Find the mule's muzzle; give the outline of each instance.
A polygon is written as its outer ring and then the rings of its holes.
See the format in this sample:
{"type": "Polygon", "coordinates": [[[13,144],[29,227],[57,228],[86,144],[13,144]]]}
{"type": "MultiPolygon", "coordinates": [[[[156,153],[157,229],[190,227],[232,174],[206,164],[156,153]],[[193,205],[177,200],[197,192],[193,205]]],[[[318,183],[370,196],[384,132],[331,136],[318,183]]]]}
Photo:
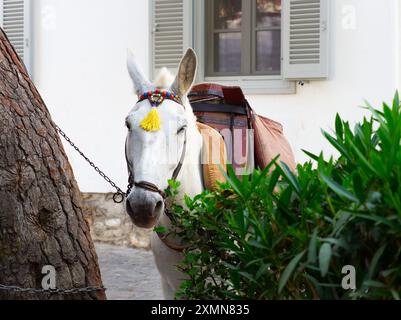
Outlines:
{"type": "Polygon", "coordinates": [[[139,188],[134,188],[128,197],[126,203],[126,210],[133,222],[137,227],[149,229],[155,227],[160,217],[164,210],[164,201],[162,197],[159,193],[153,192],[139,188]]]}

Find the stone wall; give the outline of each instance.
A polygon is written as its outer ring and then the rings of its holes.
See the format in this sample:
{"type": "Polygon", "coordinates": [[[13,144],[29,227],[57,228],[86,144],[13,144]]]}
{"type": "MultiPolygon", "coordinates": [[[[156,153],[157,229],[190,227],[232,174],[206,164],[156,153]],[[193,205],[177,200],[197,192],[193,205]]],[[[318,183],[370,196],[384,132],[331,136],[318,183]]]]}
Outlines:
{"type": "Polygon", "coordinates": [[[92,239],[96,242],[104,243],[121,246],[127,246],[137,248],[150,249],[150,235],[152,231],[139,228],[133,225],[129,217],[125,211],[124,204],[115,204],[113,201],[113,194],[91,193],[84,193],[82,194],[84,201],[85,211],[88,214],[87,219],[91,227],[92,239]]]}

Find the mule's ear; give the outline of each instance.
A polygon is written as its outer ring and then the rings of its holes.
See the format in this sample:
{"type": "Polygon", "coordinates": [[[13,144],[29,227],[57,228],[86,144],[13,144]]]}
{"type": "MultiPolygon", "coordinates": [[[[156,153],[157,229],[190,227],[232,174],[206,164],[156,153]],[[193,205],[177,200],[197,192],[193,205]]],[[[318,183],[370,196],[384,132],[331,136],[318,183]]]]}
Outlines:
{"type": "Polygon", "coordinates": [[[182,97],[186,96],[191,88],[194,82],[197,68],[197,58],[196,54],[193,49],[189,48],[181,61],[176,78],[171,88],[171,90],[177,94],[182,97]]]}
{"type": "Polygon", "coordinates": [[[127,63],[128,71],[132,80],[134,84],[135,91],[138,96],[140,96],[145,92],[150,90],[151,88],[151,84],[149,80],[145,77],[141,67],[138,64],[132,51],[128,49],[127,54],[127,63]]]}

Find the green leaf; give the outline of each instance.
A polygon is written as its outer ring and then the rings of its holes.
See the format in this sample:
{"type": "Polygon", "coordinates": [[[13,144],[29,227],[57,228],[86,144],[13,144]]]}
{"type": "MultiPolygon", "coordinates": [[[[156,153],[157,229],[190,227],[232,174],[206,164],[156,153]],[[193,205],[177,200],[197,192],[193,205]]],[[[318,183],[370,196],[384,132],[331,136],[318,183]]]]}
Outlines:
{"type": "Polygon", "coordinates": [[[384,127],[386,126],[386,122],[383,119],[384,114],[371,106],[371,104],[367,101],[365,99],[366,109],[370,110],[370,111],[378,122],[384,127]]]}
{"type": "Polygon", "coordinates": [[[181,182],[174,180],[170,179],[169,178],[168,183],[171,189],[175,190],[179,188],[181,186],[181,182]]]}
{"type": "Polygon", "coordinates": [[[337,112],[335,122],[336,133],[337,137],[342,139],[343,135],[344,135],[343,126],[342,120],[339,114],[337,112]]]}
{"type": "Polygon", "coordinates": [[[314,264],[316,263],[317,259],[317,239],[318,229],[316,228],[313,233],[311,239],[309,243],[308,254],[308,262],[314,264]]]}
{"type": "Polygon", "coordinates": [[[336,222],[333,230],[332,235],[335,235],[339,233],[343,227],[343,226],[347,224],[349,220],[352,215],[351,213],[343,211],[341,211],[339,212],[340,216],[339,218],[336,222]]]}
{"type": "Polygon", "coordinates": [[[302,150],[303,152],[312,159],[316,161],[320,160],[319,159],[319,156],[316,155],[310,152],[303,149],[302,150]]]}
{"type": "Polygon", "coordinates": [[[378,176],[379,176],[378,172],[377,171],[369,162],[362,153],[355,145],[350,139],[349,142],[349,143],[361,161],[365,168],[369,170],[374,174],[378,176]]]}
{"type": "Polygon", "coordinates": [[[319,285],[324,288],[340,288],[341,286],[342,285],[330,283],[320,283],[319,285]]]}
{"type": "Polygon", "coordinates": [[[270,194],[272,194],[274,192],[276,187],[277,187],[280,176],[280,172],[279,169],[275,169],[271,175],[270,174],[270,179],[267,192],[270,194]]]}
{"type": "Polygon", "coordinates": [[[245,266],[245,268],[247,268],[251,266],[256,263],[263,262],[264,258],[259,258],[252,260],[248,262],[245,266]]]}
{"type": "Polygon", "coordinates": [[[381,276],[385,277],[385,278],[389,276],[395,272],[399,271],[401,269],[398,267],[396,268],[394,268],[386,270],[380,272],[381,276]]]}
{"type": "Polygon", "coordinates": [[[256,187],[260,184],[262,180],[266,178],[266,176],[274,165],[276,165],[276,161],[278,160],[280,156],[277,156],[277,157],[273,159],[269,165],[261,172],[257,178],[252,181],[251,186],[248,193],[247,192],[247,197],[248,197],[252,194],[256,187]]]}
{"type": "Polygon", "coordinates": [[[393,100],[393,108],[395,111],[399,111],[400,105],[399,91],[397,89],[393,100]]]}
{"type": "Polygon", "coordinates": [[[192,201],[191,197],[187,196],[189,195],[184,195],[184,199],[185,205],[188,207],[186,208],[192,209],[193,205],[193,201],[192,201]]]}
{"type": "Polygon", "coordinates": [[[363,286],[367,287],[382,288],[386,288],[387,286],[381,282],[372,280],[367,280],[363,282],[363,286]]]}
{"type": "Polygon", "coordinates": [[[233,167],[230,165],[227,166],[227,173],[225,172],[221,166],[222,165],[219,165],[219,169],[225,177],[227,181],[234,190],[239,196],[244,199],[245,197],[241,187],[241,182],[236,176],[233,167]]]}
{"type": "Polygon", "coordinates": [[[305,253],[305,250],[294,257],[285,269],[283,273],[280,278],[279,283],[279,288],[278,292],[281,293],[288,281],[291,275],[297,266],[300,261],[303,257],[305,253]]]}
{"type": "Polygon", "coordinates": [[[389,219],[382,216],[379,216],[371,214],[363,214],[355,213],[354,216],[357,217],[368,220],[373,221],[379,224],[384,224],[392,228],[396,227],[394,226],[396,225],[389,220],[389,219]]]}
{"type": "Polygon", "coordinates": [[[383,246],[379,248],[373,257],[371,262],[370,265],[368,274],[368,278],[371,279],[373,278],[378,262],[384,251],[386,247],[386,245],[383,245],[383,246]]]}
{"type": "Polygon", "coordinates": [[[339,184],[328,177],[324,174],[322,170],[319,170],[319,175],[322,180],[335,192],[339,195],[344,197],[356,203],[359,203],[359,199],[355,197],[352,193],[348,191],[339,184]]]}
{"type": "MultiPolygon", "coordinates": [[[[303,273],[302,276],[308,280],[311,284],[312,285],[313,285],[317,292],[318,296],[320,296],[322,295],[321,288],[319,281],[315,278],[309,274],[307,273],[303,273]]],[[[316,298],[318,298],[317,296],[316,298]]]]}
{"type": "Polygon", "coordinates": [[[391,290],[392,295],[394,300],[398,300],[397,301],[401,300],[400,297],[399,293],[395,290],[393,290],[395,289],[391,290]]]}
{"type": "Polygon", "coordinates": [[[223,265],[229,269],[232,270],[236,271],[238,270],[238,266],[235,266],[231,264],[224,261],[223,260],[222,265],[223,265]]]}
{"type": "Polygon", "coordinates": [[[356,195],[361,203],[362,203],[365,201],[366,197],[366,192],[364,192],[363,188],[363,184],[362,179],[358,172],[354,172],[352,176],[353,182],[353,188],[356,195]]]}
{"type": "Polygon", "coordinates": [[[267,247],[258,241],[252,240],[250,240],[246,243],[249,244],[251,246],[261,249],[267,249],[267,247]]]}
{"type": "Polygon", "coordinates": [[[319,254],[319,264],[322,277],[325,277],[327,274],[329,269],[332,253],[332,248],[330,244],[329,243],[325,243],[321,246],[319,254]]]}
{"type": "Polygon", "coordinates": [[[351,156],[350,156],[348,151],[346,150],[345,146],[342,145],[328,133],[322,130],[322,132],[324,136],[340,153],[348,159],[351,160],[351,156]]]}
{"type": "Polygon", "coordinates": [[[252,275],[247,272],[240,271],[242,272],[238,272],[238,273],[252,282],[257,283],[256,279],[252,276],[254,275],[252,275]]]}
{"type": "Polygon", "coordinates": [[[282,171],[283,175],[290,184],[294,189],[299,196],[301,193],[301,191],[297,177],[294,175],[287,165],[283,162],[281,162],[282,171]]]}
{"type": "Polygon", "coordinates": [[[349,248],[348,244],[343,240],[341,240],[333,238],[325,238],[320,240],[323,242],[326,242],[332,245],[333,245],[344,248],[344,249],[348,250],[349,248]]]}
{"type": "Polygon", "coordinates": [[[259,269],[257,273],[256,274],[256,280],[257,280],[269,269],[270,265],[271,264],[263,264],[259,269]]]}
{"type": "Polygon", "coordinates": [[[168,229],[165,227],[155,227],[153,231],[157,233],[164,234],[168,232],[168,229]]]}

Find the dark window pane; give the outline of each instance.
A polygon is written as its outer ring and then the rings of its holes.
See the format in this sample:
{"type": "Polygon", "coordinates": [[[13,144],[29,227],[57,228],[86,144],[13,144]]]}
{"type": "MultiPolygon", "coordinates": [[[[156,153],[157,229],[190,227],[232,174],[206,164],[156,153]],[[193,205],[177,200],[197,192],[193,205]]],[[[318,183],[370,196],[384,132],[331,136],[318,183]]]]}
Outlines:
{"type": "Polygon", "coordinates": [[[237,32],[235,33],[219,33],[215,35],[215,48],[214,71],[217,72],[232,73],[241,71],[241,33],[237,32]]]}
{"type": "Polygon", "coordinates": [[[214,29],[236,29],[241,28],[242,18],[242,9],[241,5],[242,1],[240,0],[214,0],[214,12],[215,20],[214,29]]]}
{"type": "Polygon", "coordinates": [[[257,27],[281,27],[281,0],[257,0],[257,5],[256,15],[257,27]]]}
{"type": "Polygon", "coordinates": [[[273,75],[280,74],[281,66],[281,33],[278,29],[273,31],[258,31],[256,37],[256,72],[265,72],[273,75]]]}
{"type": "Polygon", "coordinates": [[[281,11],[281,4],[282,0],[256,0],[257,4],[257,8],[258,12],[265,13],[280,13],[281,11]]]}

